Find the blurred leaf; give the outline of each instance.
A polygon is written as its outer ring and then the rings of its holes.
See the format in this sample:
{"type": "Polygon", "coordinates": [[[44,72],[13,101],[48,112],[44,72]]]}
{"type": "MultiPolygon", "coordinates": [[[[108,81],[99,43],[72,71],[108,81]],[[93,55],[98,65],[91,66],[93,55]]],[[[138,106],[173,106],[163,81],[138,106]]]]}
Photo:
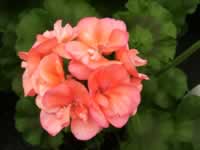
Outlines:
{"type": "Polygon", "coordinates": [[[174,138],[180,142],[191,142],[193,137],[193,128],[194,126],[193,121],[189,120],[185,120],[185,121],[176,122],[176,125],[174,138]]]}
{"type": "Polygon", "coordinates": [[[11,21],[11,22],[7,24],[3,33],[1,33],[0,55],[0,77],[1,75],[0,82],[0,90],[3,91],[9,90],[11,87],[12,78],[16,75],[17,71],[17,67],[19,63],[16,55],[14,47],[16,38],[15,32],[13,31],[14,29],[15,23],[11,21]]]}
{"type": "Polygon", "coordinates": [[[155,104],[160,107],[165,109],[170,108],[171,108],[177,104],[179,99],[181,99],[185,94],[188,88],[187,85],[187,80],[186,76],[180,69],[174,68],[169,70],[167,70],[169,71],[163,74],[159,77],[158,78],[154,77],[151,77],[151,80],[147,81],[144,82],[144,86],[142,94],[143,96],[143,100],[142,102],[147,105],[150,105],[151,103],[155,104]]]}
{"type": "Polygon", "coordinates": [[[151,32],[147,29],[142,27],[143,26],[136,25],[135,29],[133,30],[135,31],[130,32],[130,36],[135,38],[132,38],[133,42],[138,41],[141,41],[138,43],[136,42],[136,43],[138,47],[142,47],[144,51],[145,54],[145,51],[148,51],[148,49],[152,49],[153,47],[153,36],[151,32]]]}
{"type": "Polygon", "coordinates": [[[77,23],[77,21],[84,17],[91,16],[96,16],[97,14],[97,13],[94,8],[89,5],[86,1],[82,0],[56,0],[58,1],[52,0],[44,0],[44,6],[45,8],[54,20],[54,21],[58,19],[62,19],[66,22],[69,22],[73,24],[77,23]]]}
{"type": "Polygon", "coordinates": [[[173,1],[165,0],[155,0],[157,1],[171,12],[172,15],[173,13],[173,20],[177,27],[178,27],[179,31],[183,25],[184,25],[187,13],[188,14],[190,14],[194,12],[198,4],[200,4],[200,1],[198,0],[177,0],[173,1]]]}
{"type": "Polygon", "coordinates": [[[181,69],[174,68],[169,70],[160,77],[159,77],[158,81],[160,88],[167,92],[169,95],[177,99],[181,98],[182,97],[183,97],[187,90],[188,89],[187,84],[187,78],[183,71],[179,70],[181,69]]]}
{"type": "MultiPolygon", "coordinates": [[[[22,73],[18,73],[17,75],[13,77],[12,84],[12,90],[19,96],[20,96],[24,95],[23,91],[22,82],[22,73]]],[[[21,72],[20,70],[19,72],[21,72]]]]}
{"type": "Polygon", "coordinates": [[[17,51],[26,50],[26,51],[30,49],[34,42],[37,34],[43,33],[44,31],[48,30],[49,22],[49,18],[48,14],[45,10],[41,9],[32,9],[31,11],[25,12],[22,14],[21,15],[20,21],[16,29],[17,38],[16,45],[15,47],[17,51]]]}
{"type": "Polygon", "coordinates": [[[127,129],[128,136],[127,141],[122,142],[121,146],[119,147],[123,150],[129,150],[133,149],[140,150],[147,150],[145,149],[152,150],[167,150],[168,148],[167,142],[170,139],[174,132],[174,123],[172,118],[170,114],[153,110],[146,110],[145,108],[145,110],[138,112],[136,116],[131,119],[128,124],[127,129]]]}
{"type": "Polygon", "coordinates": [[[45,132],[46,133],[43,133],[42,139],[42,143],[40,143],[41,147],[48,150],[51,148],[52,149],[58,149],[58,148],[62,143],[63,145],[63,139],[64,137],[62,133],[60,133],[57,135],[53,137],[49,135],[45,132]]]}
{"type": "Polygon", "coordinates": [[[97,11],[102,17],[111,17],[113,14],[114,13],[117,11],[124,9],[124,2],[125,4],[126,0],[108,0],[110,1],[104,0],[86,0],[84,1],[88,1],[97,11]],[[105,6],[106,3],[106,8],[105,6]]]}
{"type": "Polygon", "coordinates": [[[199,112],[200,104],[200,97],[198,96],[189,95],[185,97],[184,97],[181,102],[178,106],[176,114],[178,120],[179,119],[195,119],[200,118],[200,110],[199,112]]]}
{"type": "Polygon", "coordinates": [[[92,139],[86,142],[86,148],[83,150],[95,150],[93,149],[97,150],[101,150],[101,146],[104,141],[104,138],[102,133],[99,134],[92,139]]]}
{"type": "Polygon", "coordinates": [[[38,145],[43,148],[48,150],[51,148],[55,149],[56,148],[63,143],[63,137],[62,133],[61,133],[54,137],[52,137],[49,135],[44,131],[42,129],[40,125],[39,118],[39,110],[34,103],[34,100],[31,98],[22,98],[17,102],[16,109],[16,127],[18,131],[22,133],[22,135],[27,142],[33,145],[38,145]]]}
{"type": "Polygon", "coordinates": [[[192,142],[194,149],[195,150],[199,150],[200,148],[200,132],[199,128],[200,124],[200,118],[198,118],[198,119],[194,121],[194,122],[193,137],[192,142]]]}
{"type": "Polygon", "coordinates": [[[181,102],[178,106],[176,113],[176,126],[174,136],[175,140],[174,141],[175,143],[179,143],[183,142],[193,144],[193,146],[194,150],[198,150],[200,147],[200,143],[199,145],[200,139],[200,133],[199,129],[200,123],[200,114],[199,110],[200,104],[200,97],[198,96],[190,95],[186,95],[181,101],[181,102]]]}

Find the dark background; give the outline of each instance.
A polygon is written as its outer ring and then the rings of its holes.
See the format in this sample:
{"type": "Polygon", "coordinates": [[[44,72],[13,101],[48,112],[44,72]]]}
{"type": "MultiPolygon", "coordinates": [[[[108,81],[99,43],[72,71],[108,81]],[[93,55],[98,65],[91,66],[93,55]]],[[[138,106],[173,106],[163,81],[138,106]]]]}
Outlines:
{"type": "MultiPolygon", "coordinates": [[[[23,140],[21,135],[17,131],[15,128],[15,120],[14,122],[15,108],[16,102],[18,98],[13,92],[9,91],[7,92],[0,92],[0,98],[1,102],[0,107],[0,150],[28,150],[37,149],[39,148],[34,148],[23,140]]],[[[187,16],[186,20],[188,28],[188,31],[182,35],[176,40],[178,40],[177,51],[177,56],[193,44],[195,41],[200,40],[200,22],[197,21],[200,20],[200,5],[199,5],[195,13],[192,14],[187,16]]],[[[181,64],[178,66],[187,74],[188,78],[188,84],[190,89],[200,83],[200,51],[199,51],[194,54],[191,57],[181,64]]],[[[12,12],[12,8],[16,6],[18,4],[16,3],[13,4],[9,7],[12,12]]],[[[18,7],[20,10],[20,5],[18,7]]]]}

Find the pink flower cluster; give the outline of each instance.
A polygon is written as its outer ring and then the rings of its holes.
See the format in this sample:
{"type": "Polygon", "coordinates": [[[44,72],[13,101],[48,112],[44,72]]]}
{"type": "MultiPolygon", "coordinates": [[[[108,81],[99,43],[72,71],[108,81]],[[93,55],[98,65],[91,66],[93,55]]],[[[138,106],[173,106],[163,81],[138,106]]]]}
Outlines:
{"type": "Polygon", "coordinates": [[[80,20],[76,26],[72,28],[68,23],[62,28],[62,20],[57,20],[52,31],[47,31],[42,34],[37,35],[36,41],[28,52],[19,52],[19,56],[22,60],[22,66],[25,70],[23,74],[23,85],[25,96],[36,96],[36,105],[41,109],[40,120],[42,128],[47,131],[50,135],[54,136],[59,133],[62,129],[70,126],[72,132],[77,139],[84,140],[88,140],[92,138],[104,128],[108,128],[110,124],[115,127],[120,128],[126,124],[130,116],[132,116],[137,112],[137,108],[140,102],[140,94],[142,87],[141,81],[148,78],[147,76],[138,72],[136,67],[146,65],[146,61],[137,56],[138,52],[136,49],[129,49],[128,44],[128,33],[125,25],[123,21],[107,18],[100,19],[93,17],[88,17],[80,20]]]}

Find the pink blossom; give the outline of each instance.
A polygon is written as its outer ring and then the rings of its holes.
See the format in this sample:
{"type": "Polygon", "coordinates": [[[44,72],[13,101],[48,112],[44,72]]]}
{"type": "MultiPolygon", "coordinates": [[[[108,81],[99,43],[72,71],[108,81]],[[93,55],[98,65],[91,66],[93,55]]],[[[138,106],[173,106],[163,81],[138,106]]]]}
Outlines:
{"type": "Polygon", "coordinates": [[[48,90],[45,94],[43,98],[38,99],[38,104],[42,110],[40,115],[40,119],[42,127],[50,134],[54,136],[55,135],[60,132],[60,130],[70,125],[70,117],[71,119],[71,128],[72,132],[76,138],[82,140],[86,140],[90,139],[96,135],[101,129],[101,127],[94,121],[89,113],[90,98],[87,89],[80,83],[72,79],[69,79],[57,86],[48,90]]]}
{"type": "Polygon", "coordinates": [[[108,127],[109,123],[116,127],[120,128],[125,125],[131,115],[137,111],[137,108],[140,102],[140,90],[132,83],[129,75],[122,65],[119,65],[115,64],[113,65],[112,65],[100,68],[93,72],[89,78],[88,83],[89,88],[92,98],[93,102],[93,106],[91,107],[90,108],[90,112],[94,119],[103,127],[108,127]]]}

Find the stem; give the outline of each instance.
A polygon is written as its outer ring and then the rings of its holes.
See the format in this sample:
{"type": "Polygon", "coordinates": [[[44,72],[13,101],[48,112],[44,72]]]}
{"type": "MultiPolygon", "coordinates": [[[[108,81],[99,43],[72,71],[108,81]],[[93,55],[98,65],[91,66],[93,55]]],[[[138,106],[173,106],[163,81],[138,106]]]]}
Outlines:
{"type": "Polygon", "coordinates": [[[186,50],[180,55],[177,57],[169,64],[160,71],[159,71],[157,75],[159,76],[167,71],[172,68],[178,65],[188,58],[189,57],[198,50],[200,49],[200,41],[198,41],[195,43],[190,47],[186,50]]]}

